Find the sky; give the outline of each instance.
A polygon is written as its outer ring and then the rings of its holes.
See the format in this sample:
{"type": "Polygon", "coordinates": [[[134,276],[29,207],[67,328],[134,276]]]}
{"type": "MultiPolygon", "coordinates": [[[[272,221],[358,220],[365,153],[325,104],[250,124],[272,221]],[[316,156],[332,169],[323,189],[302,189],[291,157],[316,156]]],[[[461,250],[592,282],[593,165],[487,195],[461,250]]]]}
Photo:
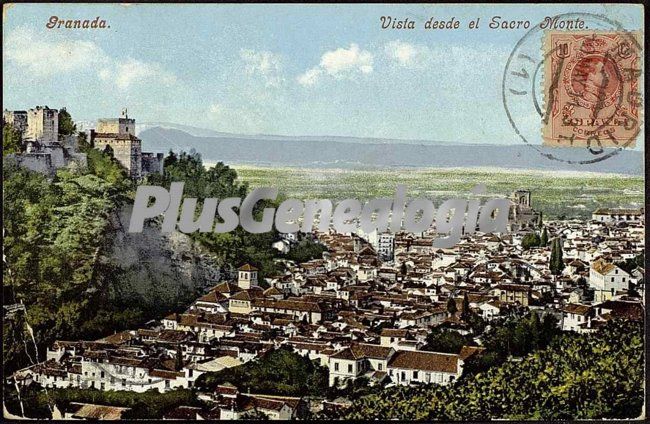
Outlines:
{"type": "Polygon", "coordinates": [[[503,20],[529,20],[532,27],[546,16],[572,12],[604,14],[631,30],[643,28],[643,10],[641,5],[369,5],[158,5],[18,4],[3,11],[3,109],[26,109],[39,105],[67,108],[75,119],[86,120],[118,116],[124,106],[138,122],[170,122],[241,134],[325,135],[511,144],[520,142],[506,116],[501,97],[501,85],[505,64],[516,43],[527,33],[526,29],[497,30],[487,28],[492,16],[501,16],[503,20]],[[52,15],[65,19],[105,19],[109,29],[46,29],[46,24],[52,15]],[[381,16],[416,20],[416,30],[381,29],[381,16]],[[462,24],[458,30],[424,30],[421,25],[430,18],[449,20],[452,16],[462,24]],[[478,30],[467,30],[468,21],[481,17],[478,30]]]}

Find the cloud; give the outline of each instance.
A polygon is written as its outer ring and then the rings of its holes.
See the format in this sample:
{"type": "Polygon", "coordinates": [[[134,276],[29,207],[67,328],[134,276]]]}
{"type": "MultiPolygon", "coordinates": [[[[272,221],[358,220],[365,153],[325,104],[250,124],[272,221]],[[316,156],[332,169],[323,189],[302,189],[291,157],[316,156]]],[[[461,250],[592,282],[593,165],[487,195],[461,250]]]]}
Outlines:
{"type": "Polygon", "coordinates": [[[99,64],[104,63],[107,59],[101,48],[91,41],[73,40],[67,40],[58,38],[40,39],[33,30],[23,27],[19,27],[9,34],[4,42],[5,50],[5,59],[23,69],[33,76],[39,78],[47,78],[57,74],[89,69],[99,64]]]}
{"type": "Polygon", "coordinates": [[[263,80],[267,87],[276,87],[280,85],[283,79],[281,74],[282,62],[280,55],[267,51],[257,51],[250,49],[240,49],[240,58],[244,61],[245,67],[245,72],[249,75],[259,75],[263,80]]]}
{"type": "Polygon", "coordinates": [[[481,69],[486,66],[492,68],[495,58],[507,57],[507,51],[500,46],[488,45],[480,46],[456,45],[437,45],[430,47],[423,44],[414,44],[398,40],[388,42],[384,46],[384,53],[389,62],[399,67],[415,69],[428,68],[440,68],[436,65],[444,63],[446,68],[452,68],[464,73],[482,72],[481,69]]]}
{"type": "Polygon", "coordinates": [[[298,83],[305,86],[315,85],[322,76],[330,76],[337,79],[350,78],[360,74],[369,74],[373,72],[373,65],[374,57],[372,53],[366,50],[362,50],[357,44],[352,43],[349,48],[340,48],[325,52],[322,56],[319,65],[308,70],[297,77],[298,83]]]}
{"type": "Polygon", "coordinates": [[[386,55],[390,60],[394,61],[399,65],[405,67],[419,67],[425,65],[427,61],[432,55],[430,50],[427,46],[408,43],[399,40],[395,40],[387,43],[384,47],[384,51],[386,55]]]}
{"type": "Polygon", "coordinates": [[[6,37],[4,44],[5,48],[5,59],[18,68],[18,72],[25,72],[29,76],[37,80],[46,80],[64,74],[71,74],[83,72],[92,72],[102,81],[115,85],[118,89],[125,90],[136,84],[151,83],[170,85],[176,82],[175,75],[164,69],[160,64],[153,62],[145,62],[131,58],[122,59],[112,58],[104,52],[102,48],[92,41],[72,40],[48,33],[48,38],[42,37],[30,28],[18,27],[6,37]]]}
{"type": "Polygon", "coordinates": [[[170,86],[176,83],[176,76],[165,70],[157,63],[147,63],[131,58],[129,58],[124,61],[115,63],[113,67],[100,70],[99,75],[102,80],[114,82],[118,88],[124,90],[128,89],[134,85],[151,81],[156,81],[157,84],[170,86]]]}
{"type": "Polygon", "coordinates": [[[314,68],[308,70],[304,73],[298,76],[297,79],[300,85],[307,86],[315,85],[319,78],[323,73],[322,69],[314,68]]]}

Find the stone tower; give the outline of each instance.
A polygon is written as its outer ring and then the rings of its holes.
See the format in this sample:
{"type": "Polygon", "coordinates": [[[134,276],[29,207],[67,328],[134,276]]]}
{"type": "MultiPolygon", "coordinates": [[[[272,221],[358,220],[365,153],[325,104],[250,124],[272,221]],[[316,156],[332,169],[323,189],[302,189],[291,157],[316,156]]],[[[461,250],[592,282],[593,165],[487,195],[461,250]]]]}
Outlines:
{"type": "Polygon", "coordinates": [[[128,117],[127,110],[123,109],[121,116],[118,118],[102,119],[98,120],[96,132],[91,132],[91,141],[96,149],[103,150],[108,146],[112,149],[114,157],[127,169],[130,177],[136,179],[142,177],[142,159],[141,140],[135,134],[135,120],[128,117]]]}
{"type": "Polygon", "coordinates": [[[257,278],[258,274],[258,269],[249,264],[246,264],[239,268],[238,273],[238,286],[242,289],[247,290],[253,287],[258,286],[258,282],[257,278]]]}

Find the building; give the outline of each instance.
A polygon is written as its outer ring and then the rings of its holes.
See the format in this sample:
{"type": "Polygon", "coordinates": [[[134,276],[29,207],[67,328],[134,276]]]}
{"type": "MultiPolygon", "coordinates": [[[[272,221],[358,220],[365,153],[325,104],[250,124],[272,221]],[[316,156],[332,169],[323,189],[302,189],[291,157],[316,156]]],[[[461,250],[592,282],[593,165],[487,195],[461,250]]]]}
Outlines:
{"type": "Polygon", "coordinates": [[[382,346],[370,344],[358,343],[341,350],[330,356],[329,365],[329,386],[341,386],[345,385],[347,381],[352,381],[364,375],[370,376],[376,372],[386,374],[388,366],[388,362],[395,352],[394,348],[387,346],[382,346]]]}
{"type": "Polygon", "coordinates": [[[258,286],[258,269],[250,264],[246,264],[238,269],[238,285],[241,289],[246,290],[258,286]]]}
{"type": "Polygon", "coordinates": [[[102,151],[110,150],[115,158],[127,171],[130,177],[134,179],[142,178],[150,174],[163,172],[163,154],[145,153],[142,152],[141,140],[135,135],[135,119],[129,118],[125,108],[119,118],[99,119],[96,130],[90,130],[90,142],[92,146],[102,151]]]}
{"type": "Polygon", "coordinates": [[[383,233],[379,235],[377,243],[377,252],[382,260],[388,261],[392,261],[394,257],[395,234],[391,233],[383,233]]]}
{"type": "Polygon", "coordinates": [[[523,306],[527,307],[531,298],[531,287],[519,284],[498,284],[494,290],[494,294],[498,296],[498,300],[503,303],[511,303],[509,304],[517,303],[523,306]]]}
{"type": "Polygon", "coordinates": [[[77,142],[76,135],[62,136],[58,134],[59,115],[58,110],[43,106],[38,106],[28,111],[12,111],[4,110],[3,115],[3,122],[12,124],[21,133],[25,152],[7,155],[7,159],[16,163],[20,166],[50,177],[54,176],[56,170],[73,164],[81,168],[85,168],[87,164],[86,154],[79,152],[77,142]]]}
{"type": "Polygon", "coordinates": [[[509,212],[508,223],[509,231],[516,231],[535,228],[538,225],[540,217],[540,213],[534,210],[532,206],[531,192],[528,190],[517,190],[510,196],[511,206],[509,212]]]}
{"type": "Polygon", "coordinates": [[[414,383],[423,383],[427,384],[432,383],[443,385],[451,383],[461,376],[463,362],[459,357],[459,355],[434,352],[416,351],[398,351],[391,358],[388,364],[388,371],[391,381],[399,385],[408,385],[414,383]]]}
{"type": "Polygon", "coordinates": [[[13,126],[13,128],[19,131],[24,134],[26,132],[28,124],[28,116],[27,111],[10,111],[5,109],[3,112],[3,121],[13,126]]]}
{"type": "Polygon", "coordinates": [[[24,137],[25,140],[36,141],[42,143],[54,143],[58,142],[58,110],[49,108],[48,106],[38,106],[27,111],[27,128],[24,137]]]}
{"type": "Polygon", "coordinates": [[[602,259],[598,259],[591,263],[589,275],[589,285],[594,291],[594,302],[602,302],[611,299],[619,292],[625,290],[629,290],[630,277],[629,274],[617,266],[602,259]]]}
{"type": "Polygon", "coordinates": [[[599,208],[592,213],[592,220],[609,223],[614,222],[627,222],[642,223],[644,220],[644,208],[632,208],[628,209],[620,208],[599,208]]]}
{"type": "Polygon", "coordinates": [[[595,312],[592,306],[580,304],[567,304],[562,310],[563,314],[562,329],[565,331],[575,331],[580,332],[590,327],[591,319],[595,316],[595,312]]]}

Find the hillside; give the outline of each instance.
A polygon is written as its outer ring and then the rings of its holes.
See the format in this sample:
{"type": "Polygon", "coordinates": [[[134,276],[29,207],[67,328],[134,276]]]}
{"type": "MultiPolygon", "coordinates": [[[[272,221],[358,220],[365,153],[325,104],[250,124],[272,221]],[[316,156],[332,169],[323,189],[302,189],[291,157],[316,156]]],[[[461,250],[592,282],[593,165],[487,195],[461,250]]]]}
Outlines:
{"type": "Polygon", "coordinates": [[[356,420],[366,419],[435,420],[461,420],[480,421],[503,419],[565,420],[569,419],[636,418],[641,415],[644,398],[644,343],[641,323],[613,322],[597,333],[588,335],[563,334],[546,349],[529,354],[520,361],[512,361],[459,381],[452,386],[444,387],[432,385],[409,387],[394,387],[354,400],[351,407],[341,416],[329,416],[320,418],[342,418],[356,420]]]}

